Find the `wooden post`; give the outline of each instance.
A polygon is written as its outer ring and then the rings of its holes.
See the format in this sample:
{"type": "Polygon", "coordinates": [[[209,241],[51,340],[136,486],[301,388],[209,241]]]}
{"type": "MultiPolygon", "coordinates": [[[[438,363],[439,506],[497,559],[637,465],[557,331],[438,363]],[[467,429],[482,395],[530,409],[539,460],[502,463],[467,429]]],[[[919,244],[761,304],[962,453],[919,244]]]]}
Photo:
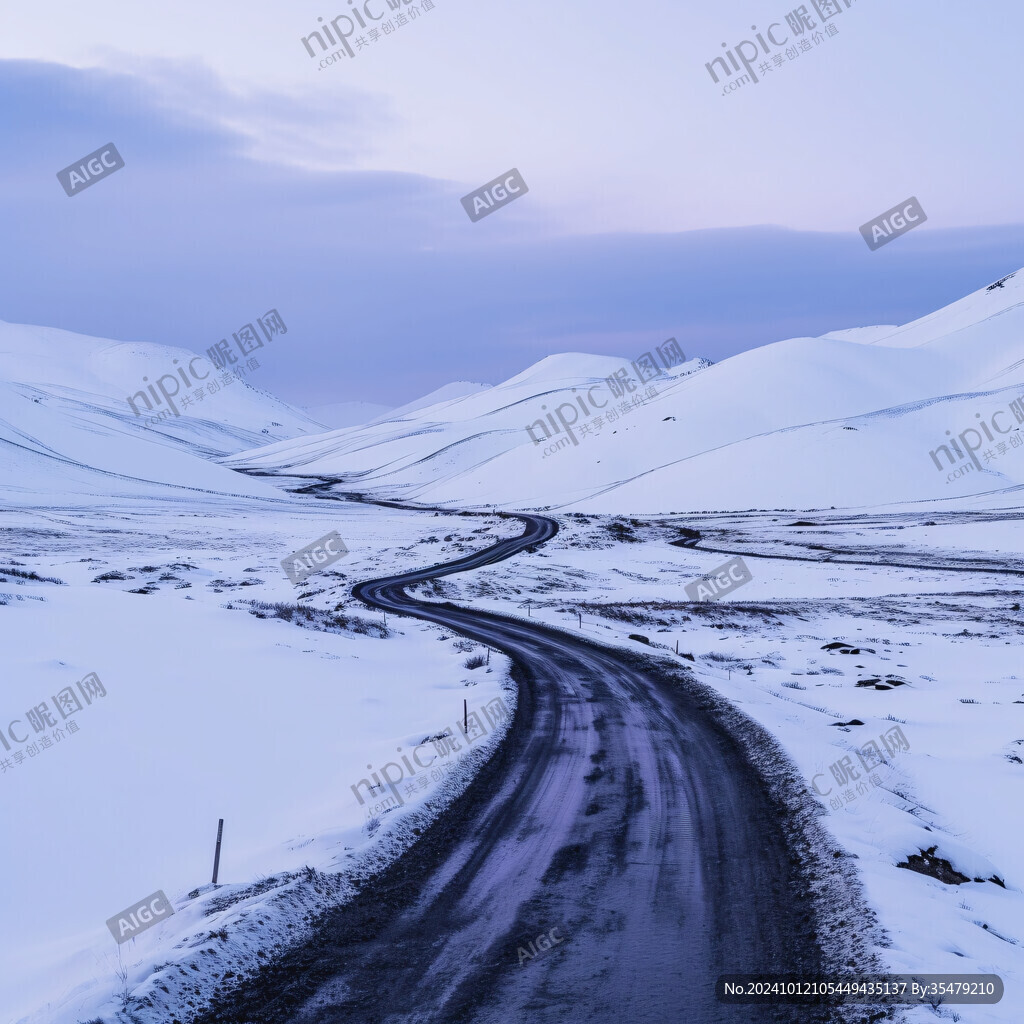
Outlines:
{"type": "Polygon", "coordinates": [[[578,610],[579,628],[582,628],[582,618],[580,610],[579,612],[578,610]]]}
{"type": "Polygon", "coordinates": [[[467,699],[464,698],[464,735],[468,736],[468,706],[467,699]]]}
{"type": "Polygon", "coordinates": [[[217,884],[219,871],[219,867],[224,819],[219,819],[215,851],[215,856],[213,870],[212,884],[217,884]]]}
{"type": "Polygon", "coordinates": [[[679,654],[679,650],[678,643],[679,645],[678,639],[676,639],[675,646],[675,652],[677,656],[679,654]]]}
{"type": "Polygon", "coordinates": [[[487,649],[486,664],[489,664],[489,661],[490,649],[488,645],[487,649]]]}

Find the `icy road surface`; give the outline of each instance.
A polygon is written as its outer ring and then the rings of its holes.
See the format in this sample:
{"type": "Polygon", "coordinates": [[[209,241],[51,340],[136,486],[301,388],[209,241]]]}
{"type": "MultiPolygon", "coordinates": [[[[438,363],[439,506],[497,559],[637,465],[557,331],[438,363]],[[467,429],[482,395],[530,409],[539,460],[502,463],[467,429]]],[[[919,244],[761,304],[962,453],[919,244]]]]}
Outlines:
{"type": "Polygon", "coordinates": [[[852,1019],[807,1007],[721,1006],[714,998],[715,981],[722,973],[770,971],[814,974],[826,971],[816,932],[824,932],[806,866],[790,847],[784,814],[736,741],[693,692],[624,654],[530,622],[411,599],[404,586],[498,561],[554,536],[558,525],[543,517],[521,514],[526,533],[450,563],[358,585],[353,594],[375,606],[437,623],[509,653],[516,661],[520,697],[515,722],[504,744],[463,795],[396,864],[323,922],[314,940],[278,961],[202,1021],[262,1024],[551,1021],[614,1022],[822,1021],[852,1019]]]}

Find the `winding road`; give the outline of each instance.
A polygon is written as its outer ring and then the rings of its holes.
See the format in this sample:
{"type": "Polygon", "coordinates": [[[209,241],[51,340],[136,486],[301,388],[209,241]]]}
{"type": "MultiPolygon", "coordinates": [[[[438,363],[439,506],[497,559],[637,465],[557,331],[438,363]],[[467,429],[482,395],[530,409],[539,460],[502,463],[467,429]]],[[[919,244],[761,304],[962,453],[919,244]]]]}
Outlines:
{"type": "Polygon", "coordinates": [[[404,593],[407,585],[499,562],[554,536],[558,525],[543,516],[519,515],[526,532],[456,561],[355,586],[353,594],[374,607],[434,622],[508,653],[515,661],[520,703],[508,736],[459,801],[437,819],[414,846],[348,904],[326,916],[312,941],[285,955],[202,1021],[235,1024],[364,1024],[551,1021],[609,1024],[652,1022],[826,1021],[842,1019],[805,1006],[724,1006],[715,1000],[715,982],[720,974],[771,971],[811,974],[825,971],[815,929],[822,927],[778,808],[738,743],[690,690],[641,659],[529,621],[449,605],[418,602],[404,593]],[[526,960],[518,951],[551,930],[561,940],[526,960]]]}

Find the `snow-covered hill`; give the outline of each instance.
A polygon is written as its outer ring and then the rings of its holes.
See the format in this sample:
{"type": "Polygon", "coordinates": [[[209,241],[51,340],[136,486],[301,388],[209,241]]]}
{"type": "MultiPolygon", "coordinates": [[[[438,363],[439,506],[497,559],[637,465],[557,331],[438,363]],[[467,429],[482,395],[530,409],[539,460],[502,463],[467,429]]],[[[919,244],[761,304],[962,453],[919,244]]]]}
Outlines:
{"type": "Polygon", "coordinates": [[[1016,502],[1024,472],[1024,275],[1013,274],[908,325],[856,328],[766,345],[713,365],[696,357],[638,384],[631,359],[571,353],[548,357],[496,387],[459,381],[363,424],[332,430],[240,379],[224,385],[172,415],[162,400],[147,409],[155,380],[174,390],[174,373],[205,369],[214,382],[226,380],[200,355],[166,346],[109,342],[53,329],[0,324],[0,445],[6,453],[4,481],[13,500],[37,490],[74,501],[100,499],[111,490],[152,494],[171,486],[270,496],[266,483],[230,470],[245,469],[342,478],[347,489],[421,503],[642,513],[760,508],[856,508],[921,501],[1016,502]],[[627,393],[608,381],[624,370],[636,389],[627,393]]]}
{"type": "Polygon", "coordinates": [[[341,477],[353,491],[434,504],[559,508],[635,514],[694,509],[855,507],[997,494],[1002,502],[1024,479],[1024,435],[1019,429],[1024,412],[1014,404],[1024,391],[1024,275],[1011,275],[911,324],[836,331],[819,338],[796,338],[748,351],[713,366],[696,359],[651,381],[658,397],[636,405],[629,394],[612,399],[605,379],[632,360],[575,354],[548,357],[517,376],[486,391],[316,437],[287,440],[222,460],[229,466],[341,477]],[[543,419],[558,410],[572,428],[571,439],[558,421],[543,419]],[[962,445],[942,452],[948,430],[962,445]],[[960,449],[965,444],[978,451],[973,459],[960,449]]]}
{"type": "Polygon", "coordinates": [[[145,343],[120,343],[55,329],[0,323],[0,479],[9,500],[18,503],[71,504],[104,502],[113,495],[168,496],[177,487],[258,496],[278,493],[262,483],[223,469],[212,458],[274,440],[323,431],[323,425],[258,389],[259,369],[248,371],[256,385],[215,369],[205,357],[185,349],[145,343]],[[163,396],[172,396],[176,417],[163,396]]]}

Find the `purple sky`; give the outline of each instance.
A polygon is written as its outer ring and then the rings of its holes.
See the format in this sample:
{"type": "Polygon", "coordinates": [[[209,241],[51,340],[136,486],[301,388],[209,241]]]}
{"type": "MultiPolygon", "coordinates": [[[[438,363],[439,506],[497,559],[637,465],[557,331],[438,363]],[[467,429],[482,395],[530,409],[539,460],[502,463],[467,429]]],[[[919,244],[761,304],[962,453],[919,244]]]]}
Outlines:
{"type": "Polygon", "coordinates": [[[794,34],[784,3],[648,4],[634,10],[603,0],[579,9],[531,0],[481,9],[463,0],[443,0],[400,27],[323,68],[299,40],[346,9],[344,3],[182,5],[151,9],[105,0],[41,22],[25,9],[5,12],[0,23],[0,98],[7,120],[0,205],[8,261],[0,281],[0,317],[115,338],[172,343],[201,351],[274,306],[290,327],[261,370],[261,385],[300,405],[361,399],[396,405],[455,378],[497,382],[552,352],[571,350],[630,356],[675,335],[688,353],[716,359],[785,337],[917,317],[1024,264],[1021,142],[1006,108],[1014,94],[1015,44],[1024,10],[999,0],[979,12],[906,0],[895,10],[862,0],[829,19],[835,35],[794,34]],[[703,65],[773,26],[782,65],[724,96],[703,65]],[[913,194],[930,218],[925,225],[872,254],[858,233],[859,225],[913,194]],[[472,224],[458,198],[515,165],[531,189],[523,198],[472,224]],[[126,167],[69,200],[55,172],[112,140],[126,167]]]}

